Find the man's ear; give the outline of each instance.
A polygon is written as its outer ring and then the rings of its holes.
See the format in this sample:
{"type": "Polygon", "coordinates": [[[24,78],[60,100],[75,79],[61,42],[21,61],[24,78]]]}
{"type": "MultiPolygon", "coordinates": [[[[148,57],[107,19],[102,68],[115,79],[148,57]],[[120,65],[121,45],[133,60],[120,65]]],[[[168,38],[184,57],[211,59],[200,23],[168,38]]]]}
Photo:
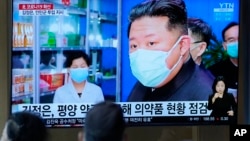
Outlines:
{"type": "Polygon", "coordinates": [[[187,35],[182,35],[182,38],[180,42],[180,53],[182,56],[186,54],[188,51],[189,53],[190,46],[190,42],[191,40],[189,36],[187,35]]]}
{"type": "Polygon", "coordinates": [[[205,42],[201,42],[200,46],[199,47],[199,53],[198,51],[197,56],[201,56],[205,51],[207,47],[207,43],[205,42]]]}
{"type": "Polygon", "coordinates": [[[227,50],[227,47],[226,42],[223,42],[222,45],[225,51],[227,50]]]}

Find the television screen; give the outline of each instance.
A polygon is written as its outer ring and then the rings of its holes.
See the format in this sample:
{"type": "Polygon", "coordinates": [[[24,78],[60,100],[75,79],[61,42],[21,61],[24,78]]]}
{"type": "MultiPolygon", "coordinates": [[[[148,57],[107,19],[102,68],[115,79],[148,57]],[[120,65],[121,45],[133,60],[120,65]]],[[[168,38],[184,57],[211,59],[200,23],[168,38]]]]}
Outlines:
{"type": "Polygon", "coordinates": [[[239,6],[239,0],[221,0],[217,1],[209,0],[190,0],[166,2],[159,0],[146,1],[138,0],[131,1],[109,0],[13,0],[12,66],[12,80],[11,113],[19,111],[31,111],[41,116],[45,121],[47,127],[75,127],[84,125],[84,118],[88,110],[97,103],[103,101],[112,101],[120,104],[123,109],[125,121],[131,126],[148,125],[190,125],[221,124],[225,125],[236,123],[237,119],[238,60],[239,6]]]}

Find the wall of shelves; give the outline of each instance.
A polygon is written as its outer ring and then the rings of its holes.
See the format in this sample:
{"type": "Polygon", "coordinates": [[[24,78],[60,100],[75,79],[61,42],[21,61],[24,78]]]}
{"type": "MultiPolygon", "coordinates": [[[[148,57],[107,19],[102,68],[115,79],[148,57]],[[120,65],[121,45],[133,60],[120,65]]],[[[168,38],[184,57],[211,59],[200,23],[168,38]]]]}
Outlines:
{"type": "MultiPolygon", "coordinates": [[[[22,65],[23,54],[27,55],[29,58],[27,63],[32,74],[32,78],[29,83],[31,83],[31,91],[21,90],[26,88],[26,81],[22,82],[25,83],[16,91],[14,86],[12,89],[12,103],[51,103],[56,88],[61,86],[67,82],[66,78],[68,75],[66,69],[63,65],[65,58],[65,54],[75,50],[84,51],[91,57],[92,63],[90,67],[89,81],[101,86],[105,97],[109,100],[114,100],[116,99],[118,79],[116,73],[118,40],[117,39],[117,10],[112,9],[111,12],[103,10],[101,0],[70,0],[72,1],[71,5],[65,5],[59,0],[14,0],[14,20],[15,25],[13,28],[13,41],[12,54],[18,54],[15,61],[12,57],[12,68],[14,72],[17,68],[21,71],[17,74],[12,73],[13,78],[23,73],[26,67],[15,67],[16,61],[17,59],[22,65]],[[20,16],[18,10],[17,6],[24,3],[49,4],[53,4],[54,9],[62,9],[66,11],[67,15],[60,16],[56,15],[52,16],[20,16]],[[49,54],[54,58],[53,63],[50,65],[56,67],[53,69],[41,70],[41,62],[49,56],[49,54]],[[41,77],[41,74],[48,74],[47,79],[41,77]],[[60,79],[60,82],[53,82],[57,79],[60,79]],[[63,73],[61,77],[56,75],[63,73]],[[95,7],[100,7],[97,9],[93,8],[95,7]],[[113,66],[110,68],[110,63],[113,66]],[[20,25],[20,23],[26,23],[24,24],[20,25]],[[102,66],[106,64],[108,66],[102,66]],[[53,84],[53,90],[51,87],[53,84]],[[45,54],[41,52],[46,52],[45,54]]],[[[118,0],[112,0],[112,5],[117,5],[118,0]]],[[[105,5],[107,9],[107,2],[104,2],[105,5]]],[[[19,84],[12,83],[13,85],[21,85],[19,84]]],[[[26,78],[25,74],[23,77],[26,78]]]]}

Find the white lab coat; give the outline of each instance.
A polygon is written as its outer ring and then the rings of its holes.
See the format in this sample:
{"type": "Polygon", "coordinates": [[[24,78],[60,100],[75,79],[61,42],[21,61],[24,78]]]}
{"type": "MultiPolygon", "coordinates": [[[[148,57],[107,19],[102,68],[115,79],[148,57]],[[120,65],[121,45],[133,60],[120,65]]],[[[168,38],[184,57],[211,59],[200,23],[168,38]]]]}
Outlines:
{"type": "Polygon", "coordinates": [[[104,99],[103,93],[100,87],[94,84],[87,81],[86,81],[84,89],[83,89],[81,97],[80,98],[78,94],[74,87],[72,82],[70,80],[68,83],[58,88],[55,93],[53,100],[53,103],[90,103],[98,103],[105,100],[104,99]]]}

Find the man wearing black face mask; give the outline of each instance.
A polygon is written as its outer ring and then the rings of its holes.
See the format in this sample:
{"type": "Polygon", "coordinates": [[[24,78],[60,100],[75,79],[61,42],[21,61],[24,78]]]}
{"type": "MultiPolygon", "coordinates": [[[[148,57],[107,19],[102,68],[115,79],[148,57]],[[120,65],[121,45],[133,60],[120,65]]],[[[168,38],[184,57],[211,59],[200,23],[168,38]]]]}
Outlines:
{"type": "Polygon", "coordinates": [[[229,58],[214,65],[208,68],[215,76],[215,77],[220,75],[225,77],[227,84],[228,84],[229,92],[233,93],[236,96],[238,85],[238,41],[239,31],[239,27],[238,23],[234,22],[231,22],[224,28],[222,32],[223,42],[223,46],[227,53],[229,57],[229,58]]]}

